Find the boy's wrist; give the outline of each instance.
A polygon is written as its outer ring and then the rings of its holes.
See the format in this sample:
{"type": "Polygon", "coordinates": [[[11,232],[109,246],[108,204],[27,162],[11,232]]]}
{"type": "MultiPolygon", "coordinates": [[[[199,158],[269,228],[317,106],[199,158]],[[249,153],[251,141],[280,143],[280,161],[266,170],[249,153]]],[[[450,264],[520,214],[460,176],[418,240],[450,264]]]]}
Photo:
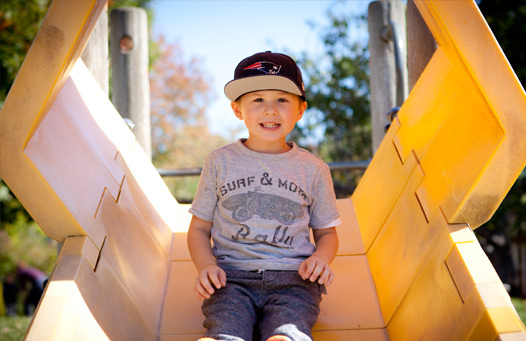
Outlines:
{"type": "Polygon", "coordinates": [[[315,251],[311,256],[312,258],[313,256],[320,259],[328,264],[329,264],[332,262],[328,259],[330,258],[321,254],[317,254],[315,251]]]}
{"type": "Polygon", "coordinates": [[[198,268],[198,272],[200,272],[207,268],[208,267],[213,266],[217,266],[217,263],[214,261],[212,261],[212,262],[204,264],[199,267],[198,268]]]}

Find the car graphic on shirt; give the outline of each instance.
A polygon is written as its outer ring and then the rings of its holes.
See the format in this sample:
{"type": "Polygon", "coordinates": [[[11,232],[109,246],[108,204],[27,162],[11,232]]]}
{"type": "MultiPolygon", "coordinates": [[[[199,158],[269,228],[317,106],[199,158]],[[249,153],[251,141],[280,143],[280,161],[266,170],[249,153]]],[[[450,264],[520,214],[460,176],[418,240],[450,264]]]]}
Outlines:
{"type": "Polygon", "coordinates": [[[224,208],[232,212],[232,217],[235,221],[240,222],[246,221],[255,215],[257,215],[264,219],[271,220],[276,220],[283,224],[288,224],[293,223],[295,219],[304,215],[301,204],[283,197],[277,195],[261,193],[254,191],[250,191],[247,193],[234,195],[226,199],[222,204],[224,208]]]}

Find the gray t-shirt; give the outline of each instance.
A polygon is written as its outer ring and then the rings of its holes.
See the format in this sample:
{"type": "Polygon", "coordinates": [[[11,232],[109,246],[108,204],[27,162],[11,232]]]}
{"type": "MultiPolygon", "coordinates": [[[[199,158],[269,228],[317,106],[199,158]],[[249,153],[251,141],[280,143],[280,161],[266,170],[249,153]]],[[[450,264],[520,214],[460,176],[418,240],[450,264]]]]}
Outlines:
{"type": "Polygon", "coordinates": [[[298,270],[300,263],[314,253],[315,247],[310,241],[309,227],[316,229],[330,228],[340,223],[329,167],[320,159],[291,142],[291,151],[280,154],[268,154],[255,152],[245,147],[242,139],[209,153],[205,162],[197,191],[190,213],[206,221],[212,222],[213,253],[219,266],[226,269],[255,270],[259,269],[274,270],[298,270]]]}

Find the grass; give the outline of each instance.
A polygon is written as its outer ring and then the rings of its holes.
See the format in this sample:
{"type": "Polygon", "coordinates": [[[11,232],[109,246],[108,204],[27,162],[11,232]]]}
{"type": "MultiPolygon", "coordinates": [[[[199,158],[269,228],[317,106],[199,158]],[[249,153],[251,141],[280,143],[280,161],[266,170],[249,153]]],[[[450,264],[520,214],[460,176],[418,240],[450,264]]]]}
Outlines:
{"type": "Polygon", "coordinates": [[[24,339],[24,336],[29,326],[32,317],[24,317],[20,316],[18,317],[0,317],[0,340],[5,341],[19,341],[24,339]]]}
{"type": "Polygon", "coordinates": [[[513,305],[514,305],[522,322],[526,325],[526,299],[516,298],[512,298],[513,305]]]}
{"type": "MultiPolygon", "coordinates": [[[[31,321],[31,317],[24,317],[21,316],[17,317],[0,317],[0,340],[5,341],[18,341],[23,340],[26,331],[31,321]]],[[[512,298],[512,301],[523,323],[526,324],[526,299],[512,298]]]]}

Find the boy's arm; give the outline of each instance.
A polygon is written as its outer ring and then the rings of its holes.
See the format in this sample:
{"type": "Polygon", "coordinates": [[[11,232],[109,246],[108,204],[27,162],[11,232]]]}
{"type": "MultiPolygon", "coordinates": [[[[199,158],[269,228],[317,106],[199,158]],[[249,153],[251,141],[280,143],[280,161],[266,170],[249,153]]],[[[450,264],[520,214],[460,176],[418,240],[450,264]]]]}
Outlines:
{"type": "Polygon", "coordinates": [[[300,265],[298,272],[303,279],[309,279],[312,283],[318,279],[318,283],[323,284],[330,285],[334,278],[334,274],[330,267],[330,263],[334,260],[339,244],[335,226],[330,228],[322,229],[313,229],[313,234],[316,246],[316,251],[300,265]]]}
{"type": "Polygon", "coordinates": [[[194,290],[197,296],[202,300],[207,299],[215,292],[214,287],[218,289],[226,285],[226,274],[221,268],[217,266],[214,256],[213,256],[210,242],[212,223],[193,216],[188,230],[187,241],[188,246],[192,260],[198,272],[198,275],[195,283],[194,290]]]}

